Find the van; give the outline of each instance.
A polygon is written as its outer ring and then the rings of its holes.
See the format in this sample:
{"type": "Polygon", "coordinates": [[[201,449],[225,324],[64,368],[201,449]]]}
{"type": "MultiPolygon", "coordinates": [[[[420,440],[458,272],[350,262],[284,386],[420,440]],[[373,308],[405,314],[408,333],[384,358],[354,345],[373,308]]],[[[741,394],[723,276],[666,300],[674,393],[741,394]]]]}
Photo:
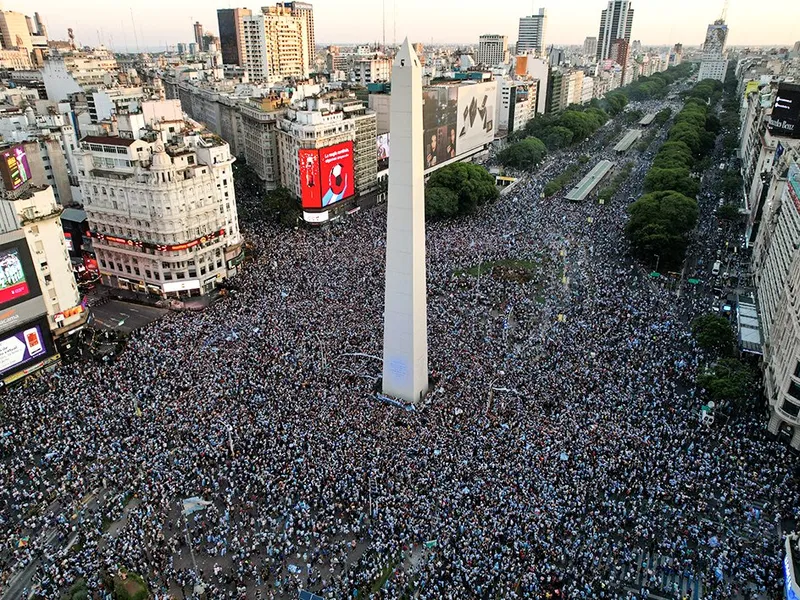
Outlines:
{"type": "Polygon", "coordinates": [[[714,264],[712,269],[712,273],[715,277],[719,274],[721,267],[721,261],[717,260],[714,264]]]}

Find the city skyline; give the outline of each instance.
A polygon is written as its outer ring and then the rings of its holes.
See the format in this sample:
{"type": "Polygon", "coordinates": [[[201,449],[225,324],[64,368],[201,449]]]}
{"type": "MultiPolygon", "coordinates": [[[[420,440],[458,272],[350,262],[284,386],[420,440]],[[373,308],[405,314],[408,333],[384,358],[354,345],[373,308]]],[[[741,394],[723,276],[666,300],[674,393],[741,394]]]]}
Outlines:
{"type": "MultiPolygon", "coordinates": [[[[548,10],[548,45],[579,45],[587,36],[596,35],[601,12],[608,4],[602,0],[575,0],[568,5],[547,0],[529,2],[518,0],[509,1],[503,11],[485,12],[485,5],[472,0],[457,3],[452,0],[434,4],[414,0],[398,3],[394,0],[386,0],[386,44],[399,43],[404,36],[424,44],[476,44],[480,34],[494,33],[507,36],[511,44],[516,43],[519,18],[533,14],[542,6],[548,10]],[[440,25],[452,21],[458,15],[458,27],[444,27],[440,25]]],[[[216,9],[241,7],[244,3],[203,0],[190,4],[167,5],[146,0],[133,7],[111,7],[96,0],[88,0],[65,14],[56,0],[41,0],[32,5],[17,0],[6,4],[5,9],[26,13],[37,11],[42,15],[52,39],[67,39],[67,28],[72,27],[79,44],[93,46],[101,43],[120,52],[142,50],[158,50],[193,40],[193,23],[199,21],[206,31],[217,33],[216,9]],[[155,10],[162,16],[156,20],[150,18],[155,10]],[[133,31],[131,11],[136,24],[136,35],[133,31]]],[[[645,45],[664,46],[680,42],[687,46],[699,46],[703,42],[707,25],[720,17],[723,2],[696,3],[689,0],[675,0],[667,13],[645,0],[634,0],[632,5],[636,12],[632,37],[645,45]]],[[[358,0],[318,0],[314,3],[317,44],[383,42],[382,3],[358,0]],[[357,22],[351,18],[353,14],[359,14],[357,22]]],[[[792,25],[800,21],[800,4],[785,0],[780,0],[776,9],[765,12],[761,6],[733,2],[727,14],[730,31],[729,45],[792,45],[800,34],[792,25]]]]}

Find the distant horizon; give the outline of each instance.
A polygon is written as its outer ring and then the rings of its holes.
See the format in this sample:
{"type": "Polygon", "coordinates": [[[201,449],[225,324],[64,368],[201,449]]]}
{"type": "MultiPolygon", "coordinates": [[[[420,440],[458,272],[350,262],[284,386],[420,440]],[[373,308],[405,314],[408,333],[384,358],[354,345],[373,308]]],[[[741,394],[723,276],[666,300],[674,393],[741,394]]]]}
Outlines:
{"type": "MultiPolygon", "coordinates": [[[[567,3],[550,0],[505,0],[500,11],[475,0],[444,0],[434,3],[424,0],[381,0],[314,0],[315,37],[323,45],[370,43],[386,41],[387,45],[399,43],[406,37],[422,44],[462,44],[477,45],[479,36],[488,33],[506,35],[510,43],[516,42],[519,19],[543,7],[547,10],[545,45],[581,45],[585,38],[598,36],[600,16],[607,0],[571,0],[567,3]],[[326,40],[365,39],[369,42],[330,42],[326,40]]],[[[29,14],[40,12],[52,40],[67,39],[67,28],[72,27],[79,46],[105,45],[119,52],[133,52],[137,47],[150,49],[194,41],[193,23],[198,20],[206,30],[218,35],[216,9],[247,5],[243,2],[211,0],[169,3],[141,0],[134,6],[109,5],[101,0],[87,0],[71,4],[68,11],[57,0],[7,0],[3,8],[29,14]]],[[[702,45],[707,27],[721,16],[723,0],[672,0],[668,11],[649,0],[632,0],[634,13],[632,39],[645,40],[648,46],[670,46],[680,42],[688,47],[702,45]]],[[[800,3],[795,0],[773,0],[768,11],[761,5],[732,0],[726,19],[729,28],[729,45],[733,47],[791,47],[800,37],[800,3]]]]}

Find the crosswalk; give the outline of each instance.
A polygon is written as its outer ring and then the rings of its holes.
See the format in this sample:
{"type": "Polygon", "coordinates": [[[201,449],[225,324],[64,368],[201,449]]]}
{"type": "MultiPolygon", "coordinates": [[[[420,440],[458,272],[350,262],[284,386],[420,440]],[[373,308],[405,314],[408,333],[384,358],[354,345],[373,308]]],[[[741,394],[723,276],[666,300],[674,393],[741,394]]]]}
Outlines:
{"type": "Polygon", "coordinates": [[[662,599],[669,600],[687,597],[691,600],[702,600],[704,591],[703,579],[696,574],[684,573],[671,558],[651,553],[640,549],[636,562],[621,566],[611,571],[610,576],[610,582],[622,588],[630,588],[638,592],[643,588],[649,591],[649,599],[656,600],[662,599]]]}

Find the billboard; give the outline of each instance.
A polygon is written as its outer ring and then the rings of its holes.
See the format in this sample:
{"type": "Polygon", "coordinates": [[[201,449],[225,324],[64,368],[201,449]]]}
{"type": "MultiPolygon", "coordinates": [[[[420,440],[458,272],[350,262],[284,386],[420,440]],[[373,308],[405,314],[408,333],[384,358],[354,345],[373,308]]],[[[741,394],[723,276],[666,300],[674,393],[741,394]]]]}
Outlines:
{"type": "Polygon", "coordinates": [[[314,149],[300,149],[298,153],[301,197],[301,203],[303,208],[319,208],[321,205],[319,155],[318,150],[314,149]]]}
{"type": "Polygon", "coordinates": [[[457,154],[463,154],[493,141],[496,127],[495,122],[495,110],[497,94],[497,82],[491,81],[477,84],[459,86],[458,91],[457,124],[457,154]]]}
{"type": "Polygon", "coordinates": [[[787,83],[784,82],[779,85],[769,122],[768,129],[772,135],[782,137],[790,137],[796,139],[800,139],[800,85],[787,83]]]}
{"type": "Polygon", "coordinates": [[[31,178],[31,172],[27,157],[23,146],[19,145],[7,149],[0,153],[0,174],[7,190],[12,191],[17,189],[31,178]]]}
{"type": "Polygon", "coordinates": [[[321,149],[319,153],[321,189],[322,193],[321,206],[326,207],[353,196],[355,192],[354,177],[354,158],[353,143],[349,141],[321,149]]]}
{"type": "Polygon", "coordinates": [[[458,96],[459,86],[436,86],[425,88],[423,92],[423,132],[425,169],[429,169],[456,157],[456,135],[458,96]]]}
{"type": "Polygon", "coordinates": [[[20,326],[14,330],[0,336],[0,376],[6,376],[38,361],[43,360],[53,354],[53,345],[46,319],[39,320],[20,326]]]}
{"type": "Polygon", "coordinates": [[[35,272],[26,241],[22,239],[0,245],[0,308],[11,307],[41,294],[39,283],[35,272]]]}
{"type": "Polygon", "coordinates": [[[377,157],[378,161],[387,160],[390,156],[390,134],[386,133],[377,136],[377,157]]]}

